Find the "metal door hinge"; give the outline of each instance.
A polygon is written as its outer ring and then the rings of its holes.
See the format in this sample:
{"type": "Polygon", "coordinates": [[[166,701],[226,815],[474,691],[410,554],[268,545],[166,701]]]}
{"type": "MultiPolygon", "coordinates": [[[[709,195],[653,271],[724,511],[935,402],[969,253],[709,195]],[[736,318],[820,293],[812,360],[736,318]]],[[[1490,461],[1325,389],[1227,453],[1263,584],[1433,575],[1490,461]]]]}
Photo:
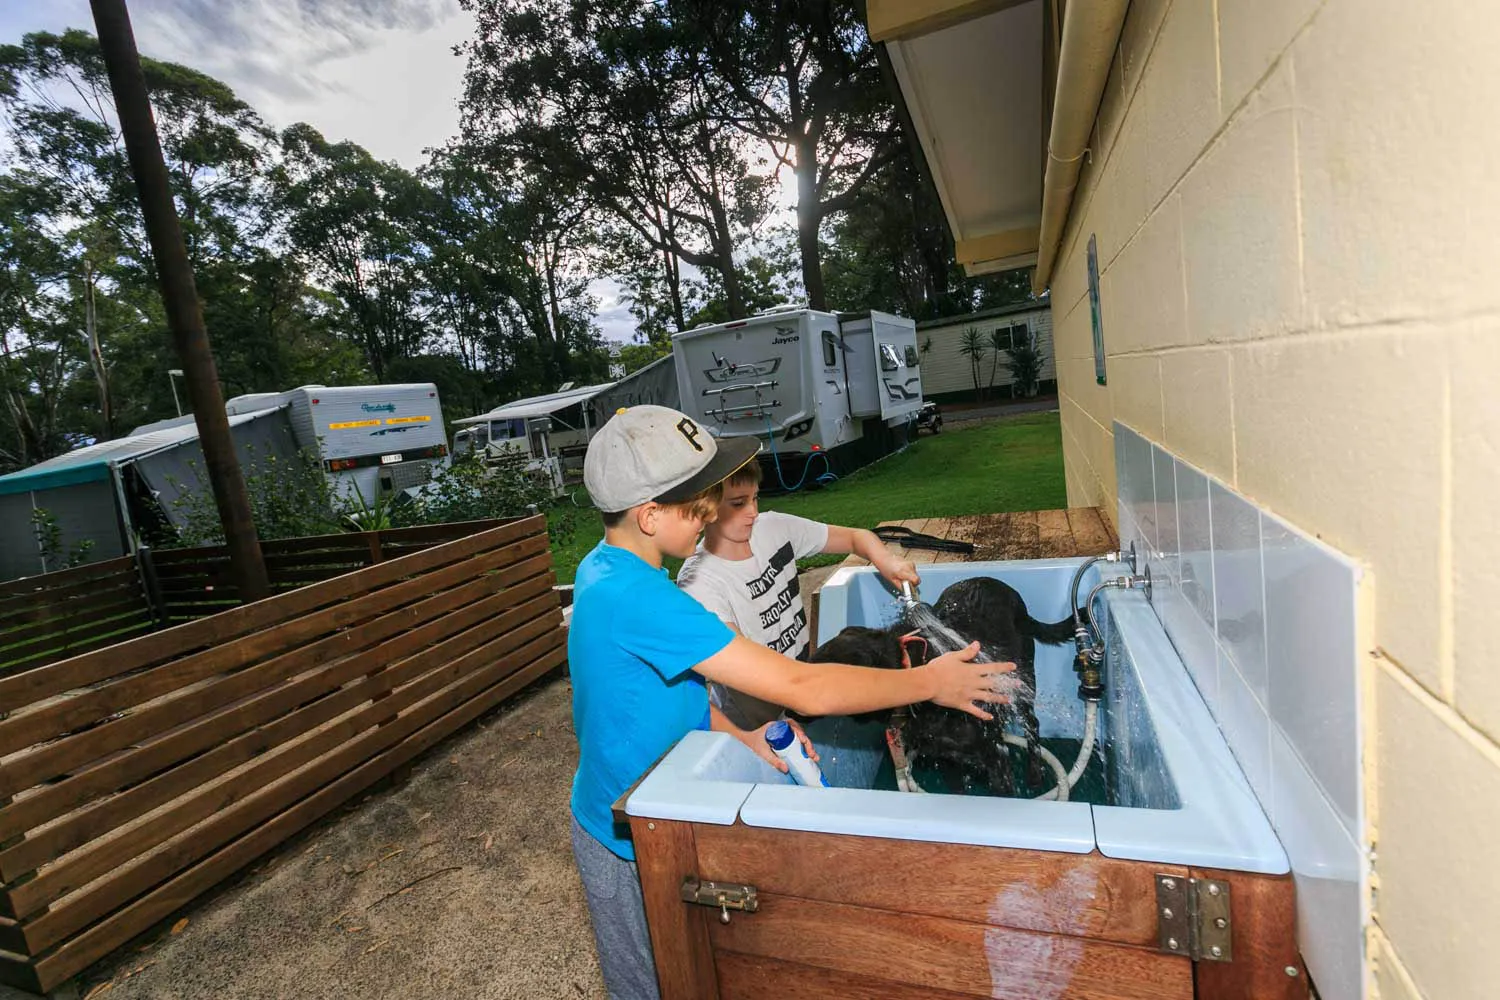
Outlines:
{"type": "Polygon", "coordinates": [[[754,886],[701,881],[694,876],[686,876],[680,888],[681,898],[686,902],[720,909],[720,922],[727,924],[730,919],[729,913],[731,909],[746,912],[758,911],[758,896],[754,886]]]}
{"type": "Polygon", "coordinates": [[[1228,882],[1157,874],[1155,878],[1160,950],[1168,953],[1186,956],[1195,961],[1227,962],[1232,961],[1230,888],[1228,882]]]}

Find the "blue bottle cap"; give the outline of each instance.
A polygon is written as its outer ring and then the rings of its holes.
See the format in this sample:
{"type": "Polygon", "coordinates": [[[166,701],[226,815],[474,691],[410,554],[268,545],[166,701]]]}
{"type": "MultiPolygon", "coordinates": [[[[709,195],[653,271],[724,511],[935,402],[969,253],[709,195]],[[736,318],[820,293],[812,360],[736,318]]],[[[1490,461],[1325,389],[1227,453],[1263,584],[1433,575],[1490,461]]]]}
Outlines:
{"type": "Polygon", "coordinates": [[[766,729],[765,738],[773,750],[783,750],[794,742],[795,736],[789,724],[785,721],[776,721],[766,729]]]}

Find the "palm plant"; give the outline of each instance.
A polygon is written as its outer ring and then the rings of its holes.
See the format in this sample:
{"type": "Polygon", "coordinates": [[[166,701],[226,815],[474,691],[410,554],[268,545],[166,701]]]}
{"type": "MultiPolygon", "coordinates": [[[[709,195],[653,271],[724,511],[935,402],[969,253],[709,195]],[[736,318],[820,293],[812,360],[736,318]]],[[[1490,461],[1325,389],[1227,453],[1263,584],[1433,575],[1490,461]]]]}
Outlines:
{"type": "Polygon", "coordinates": [[[969,359],[972,379],[976,396],[980,398],[980,373],[983,358],[989,348],[982,334],[973,326],[963,332],[959,351],[969,359]]]}

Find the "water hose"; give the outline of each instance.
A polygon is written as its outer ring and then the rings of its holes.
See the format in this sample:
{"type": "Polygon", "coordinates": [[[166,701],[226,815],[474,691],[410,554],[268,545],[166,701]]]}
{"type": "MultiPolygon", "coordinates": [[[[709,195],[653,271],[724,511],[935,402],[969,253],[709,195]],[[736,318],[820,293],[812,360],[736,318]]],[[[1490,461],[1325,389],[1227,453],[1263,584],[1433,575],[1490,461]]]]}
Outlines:
{"type": "MultiPolygon", "coordinates": [[[[1057,787],[1036,797],[1039,800],[1068,801],[1068,794],[1081,778],[1091,759],[1095,745],[1099,702],[1091,700],[1085,703],[1085,730],[1079,754],[1071,770],[1063,773],[1060,763],[1055,763],[1054,770],[1059,776],[1059,783],[1057,787]]],[[[1054,764],[1058,759],[1044,748],[1038,745],[1037,749],[1049,764],[1054,764]]],[[[1007,741],[1020,738],[1007,735],[1007,741]]]]}
{"type": "Polygon", "coordinates": [[[1087,559],[1079,565],[1073,577],[1070,589],[1072,614],[1075,628],[1075,642],[1079,651],[1083,652],[1091,637],[1085,628],[1078,610],[1079,606],[1078,595],[1082,580],[1088,569],[1100,562],[1115,562],[1120,560],[1120,555],[1117,551],[1087,559]]]}
{"type": "Polygon", "coordinates": [[[801,489],[805,483],[813,458],[820,457],[824,460],[825,472],[817,477],[814,481],[826,485],[837,480],[838,476],[831,471],[831,464],[826,451],[818,450],[812,453],[804,465],[802,474],[794,485],[788,486],[783,474],[775,442],[775,431],[768,412],[765,415],[769,444],[778,481],[784,492],[791,493],[801,489]]]}

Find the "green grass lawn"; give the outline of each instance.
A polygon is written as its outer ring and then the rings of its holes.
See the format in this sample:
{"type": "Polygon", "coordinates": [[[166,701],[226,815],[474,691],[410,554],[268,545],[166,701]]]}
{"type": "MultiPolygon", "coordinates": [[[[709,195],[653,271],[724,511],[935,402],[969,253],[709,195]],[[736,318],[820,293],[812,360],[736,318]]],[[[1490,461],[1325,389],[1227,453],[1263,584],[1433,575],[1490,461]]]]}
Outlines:
{"type": "MultiPolygon", "coordinates": [[[[761,508],[786,512],[832,524],[868,528],[884,521],[1065,507],[1066,500],[1059,416],[1054,413],[1033,413],[920,438],[904,451],[864,468],[823,489],[764,499],[761,508]]],[[[558,581],[570,584],[579,561],[604,535],[597,512],[578,509],[572,538],[552,547],[558,581]]],[[[809,566],[842,557],[822,557],[806,561],[809,566]]],[[[575,493],[581,503],[587,495],[580,486],[575,493]]]]}

